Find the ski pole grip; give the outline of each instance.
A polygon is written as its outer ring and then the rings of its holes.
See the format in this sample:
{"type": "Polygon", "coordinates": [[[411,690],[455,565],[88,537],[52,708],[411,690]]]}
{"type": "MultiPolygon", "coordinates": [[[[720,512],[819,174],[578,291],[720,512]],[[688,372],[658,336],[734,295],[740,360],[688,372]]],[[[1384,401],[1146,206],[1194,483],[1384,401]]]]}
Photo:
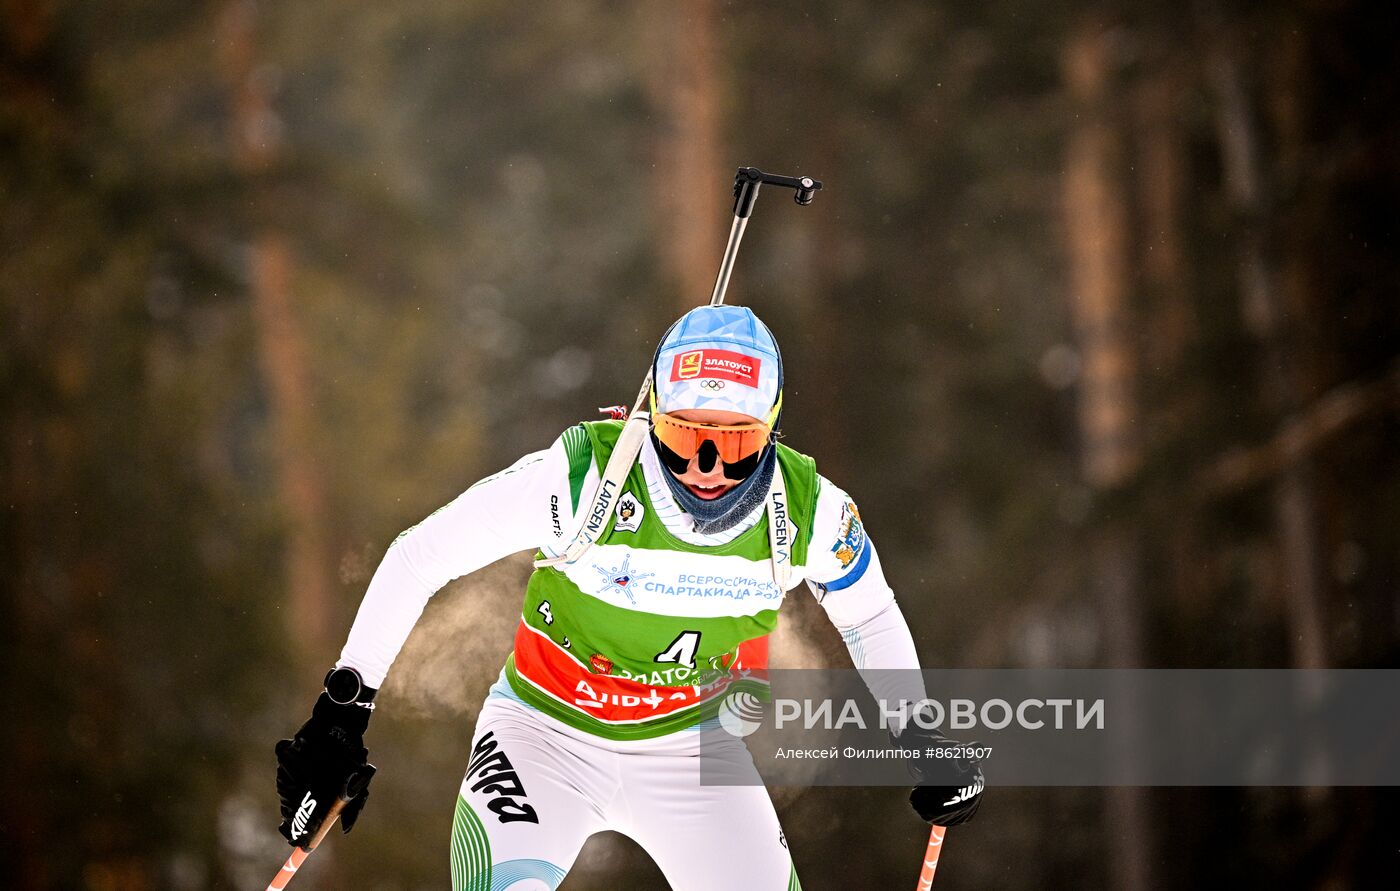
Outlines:
{"type": "Polygon", "coordinates": [[[308,844],[302,846],[303,850],[309,853],[315,850],[328,834],[347,805],[364,791],[377,769],[373,765],[367,764],[363,769],[354,774],[347,780],[343,791],[337,796],[337,800],[332,804],[318,831],[308,844]]]}
{"type": "Polygon", "coordinates": [[[331,806],[319,829],[314,837],[306,844],[301,846],[308,854],[316,849],[329,833],[348,803],[348,799],[338,798],[331,806]]]}

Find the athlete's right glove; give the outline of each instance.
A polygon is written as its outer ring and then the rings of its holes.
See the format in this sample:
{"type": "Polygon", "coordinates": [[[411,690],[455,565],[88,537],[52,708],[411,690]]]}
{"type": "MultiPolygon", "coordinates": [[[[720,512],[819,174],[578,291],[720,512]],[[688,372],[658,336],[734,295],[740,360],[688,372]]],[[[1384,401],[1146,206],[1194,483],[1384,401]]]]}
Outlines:
{"type": "Polygon", "coordinates": [[[327,691],[320,695],[313,708],[312,716],[292,738],[279,741],[275,748],[278,765],[276,781],[282,819],[279,831],[292,845],[306,846],[314,839],[330,809],[338,799],[347,799],[340,816],[342,830],[348,833],[355,823],[368,795],[367,787],[375,769],[368,763],[363,738],[373,708],[372,700],[376,691],[363,686],[353,669],[336,669],[327,675],[327,691]]]}
{"type": "Polygon", "coordinates": [[[969,821],[979,809],[986,781],[974,757],[944,758],[930,757],[929,750],[957,748],[976,749],[976,744],[963,744],[950,739],[935,729],[926,729],[911,721],[895,739],[896,744],[905,748],[922,750],[923,756],[918,759],[909,759],[906,763],[917,784],[911,791],[910,802],[916,812],[924,821],[941,826],[953,826],[969,821]]]}

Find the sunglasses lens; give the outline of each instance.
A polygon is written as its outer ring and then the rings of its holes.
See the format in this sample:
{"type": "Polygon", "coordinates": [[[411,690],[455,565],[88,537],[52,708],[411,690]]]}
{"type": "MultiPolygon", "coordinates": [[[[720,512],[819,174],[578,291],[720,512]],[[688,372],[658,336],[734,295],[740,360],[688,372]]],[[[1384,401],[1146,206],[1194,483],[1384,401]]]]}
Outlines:
{"type": "Polygon", "coordinates": [[[659,437],[655,437],[654,441],[657,447],[657,452],[664,465],[673,473],[677,475],[684,474],[688,468],[690,459],[682,457],[676,452],[667,446],[659,437]]]}
{"type": "Polygon", "coordinates": [[[687,461],[699,452],[703,443],[710,442],[717,451],[719,459],[727,465],[734,464],[761,452],[769,439],[769,428],[762,424],[739,425],[727,427],[697,424],[676,419],[664,414],[657,414],[653,420],[653,429],[657,439],[676,455],[687,461]]]}
{"type": "Polygon", "coordinates": [[[701,440],[698,428],[677,423],[663,415],[658,415],[652,427],[657,438],[678,456],[688,461],[698,452],[701,440]]]}
{"type": "Polygon", "coordinates": [[[723,462],[724,474],[726,478],[734,480],[744,480],[754,473],[758,466],[760,458],[763,453],[759,450],[735,462],[723,462]]]}
{"type": "MultiPolygon", "coordinates": [[[[725,478],[737,481],[747,479],[757,468],[763,453],[761,449],[734,462],[721,461],[725,478]]],[[[677,475],[683,474],[688,470],[691,459],[682,457],[657,437],[654,441],[657,447],[656,451],[663,464],[673,473],[677,475]]]]}

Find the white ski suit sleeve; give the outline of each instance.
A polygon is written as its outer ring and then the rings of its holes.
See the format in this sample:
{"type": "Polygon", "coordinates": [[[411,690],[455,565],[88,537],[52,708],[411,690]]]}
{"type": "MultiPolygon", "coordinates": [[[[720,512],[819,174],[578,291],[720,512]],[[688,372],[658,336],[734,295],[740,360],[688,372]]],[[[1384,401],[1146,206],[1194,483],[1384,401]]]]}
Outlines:
{"type": "Polygon", "coordinates": [[[869,538],[857,508],[849,495],[821,476],[812,538],[808,550],[807,583],[844,641],[853,661],[876,700],[886,702],[893,708],[898,702],[915,702],[925,698],[918,657],[908,625],[885,577],[873,543],[869,538]]]}
{"type": "Polygon", "coordinates": [[[337,664],[357,669],[368,686],[379,688],[430,597],[447,583],[515,552],[546,546],[572,527],[568,459],[562,437],[546,450],[527,455],[505,470],[480,480],[448,504],[402,534],[390,546],[372,578],[337,664]]]}

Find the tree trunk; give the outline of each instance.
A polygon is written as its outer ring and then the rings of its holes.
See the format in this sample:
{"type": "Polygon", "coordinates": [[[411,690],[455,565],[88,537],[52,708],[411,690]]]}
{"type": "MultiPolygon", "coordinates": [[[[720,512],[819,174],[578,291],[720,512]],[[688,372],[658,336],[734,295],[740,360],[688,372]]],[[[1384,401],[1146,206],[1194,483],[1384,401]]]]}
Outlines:
{"type": "Polygon", "coordinates": [[[278,162],[280,125],[272,106],[269,84],[259,76],[256,61],[256,5],[248,0],[229,0],[222,21],[223,49],[233,95],[231,122],[234,162],[247,181],[257,216],[248,255],[248,273],[258,350],[268,391],[278,497],[287,531],[284,578],[291,607],[288,618],[292,637],[304,659],[320,662],[327,658],[333,621],[325,483],[314,452],[314,398],[307,343],[297,318],[291,287],[295,263],[285,235],[267,221],[273,202],[260,178],[278,162]]]}
{"type": "Polygon", "coordinates": [[[717,44],[717,17],[715,0],[686,0],[679,4],[654,7],[648,11],[656,55],[649,66],[648,89],[661,117],[655,167],[657,178],[653,186],[663,243],[666,278],[676,288],[675,305],[681,312],[706,302],[711,294],[723,248],[725,211],[729,208],[728,185],[734,171],[722,160],[720,66],[722,62],[717,44]]]}
{"type": "MultiPolygon", "coordinates": [[[[1143,437],[1155,443],[1177,443],[1194,435],[1193,420],[1202,413],[1201,388],[1180,383],[1191,375],[1182,362],[1199,335],[1199,321],[1192,300],[1188,253],[1183,234],[1183,199],[1188,178],[1182,97],[1188,94],[1188,84],[1180,72],[1191,67],[1178,50],[1170,49],[1166,33],[1153,35],[1165,45],[1142,63],[1147,71],[1133,90],[1133,158],[1141,233],[1137,256],[1142,288],[1143,316],[1140,322],[1143,378],[1150,381],[1152,399],[1141,399],[1144,416],[1143,437]]],[[[1195,522],[1175,522],[1161,529],[1173,557],[1167,561],[1172,602],[1185,614],[1196,614],[1208,601],[1208,580],[1196,561],[1185,557],[1199,547],[1195,522]]]]}
{"type": "MultiPolygon", "coordinates": [[[[100,670],[73,648],[83,607],[70,545],[83,540],[74,527],[82,473],[70,451],[83,440],[62,400],[54,400],[72,324],[43,292],[54,284],[35,280],[5,283],[4,331],[7,359],[17,360],[3,384],[4,429],[0,468],[6,514],[0,525],[0,559],[6,567],[6,581],[0,584],[0,646],[4,646],[0,689],[13,713],[24,716],[0,733],[0,783],[5,791],[0,808],[0,857],[7,886],[24,889],[55,887],[74,874],[52,858],[51,840],[57,833],[84,840],[100,836],[101,817],[85,809],[81,820],[72,821],[72,794],[55,793],[54,780],[72,760],[54,757],[55,739],[66,754],[75,722],[93,723],[91,713],[79,714],[73,677],[100,670]]],[[[55,100],[58,76],[44,60],[56,43],[50,4],[20,0],[0,7],[0,81],[7,118],[42,122],[54,135],[22,134],[48,148],[76,130],[70,105],[55,100]]],[[[29,232],[37,215],[6,194],[6,215],[24,222],[24,229],[6,227],[3,237],[44,238],[44,232],[29,232]]],[[[67,783],[85,783],[92,775],[63,776],[67,783]]],[[[106,857],[89,846],[85,853],[106,857]]],[[[103,716],[114,706],[104,703],[103,716]]]]}
{"type": "MultiPolygon", "coordinates": [[[[5,529],[5,555],[11,587],[2,614],[6,625],[7,661],[13,660],[14,670],[3,686],[21,706],[32,692],[34,665],[67,664],[67,652],[50,653],[46,661],[39,653],[55,641],[51,610],[44,608],[43,558],[56,534],[46,521],[44,506],[61,484],[40,458],[42,430],[27,396],[7,420],[6,493],[12,517],[5,529]]],[[[0,814],[6,828],[10,878],[21,888],[47,887],[56,879],[47,862],[45,836],[60,829],[52,797],[36,786],[34,778],[46,777],[50,755],[39,733],[32,728],[27,732],[3,734],[5,756],[0,772],[7,790],[0,814]]],[[[52,556],[49,585],[66,580],[66,566],[62,570],[52,556]]],[[[44,724],[53,726],[52,718],[44,715],[44,724]]]]}
{"type": "Polygon", "coordinates": [[[1186,175],[1179,97],[1183,94],[1182,80],[1176,73],[1180,61],[1170,57],[1158,60],[1159,67],[1135,90],[1135,163],[1143,232],[1139,261],[1151,314],[1144,351],[1146,361],[1163,377],[1171,377],[1196,332],[1197,322],[1190,299],[1185,246],[1182,239],[1181,202],[1186,175]]]}
{"type": "Polygon", "coordinates": [[[260,361],[269,387],[272,429],[276,451],[279,499],[285,513],[289,537],[285,559],[285,578],[292,606],[291,621],[295,639],[302,643],[308,659],[326,659],[325,647],[332,644],[333,596],[329,570],[329,542],[324,481],[314,451],[312,387],[305,339],[301,334],[289,285],[293,262],[284,235],[266,229],[257,234],[251,249],[251,287],[260,361]]]}
{"type": "MultiPolygon", "coordinates": [[[[1134,476],[1140,463],[1133,389],[1135,366],[1128,313],[1129,271],[1128,211],[1124,201],[1123,144],[1110,116],[1112,62],[1110,36],[1101,25],[1092,21],[1071,37],[1063,58],[1066,77],[1079,113],[1067,147],[1064,193],[1071,307],[1082,357],[1080,416],[1084,477],[1099,492],[1120,488],[1134,476]]],[[[1095,530],[1090,563],[1100,608],[1105,658],[1111,668],[1130,668],[1142,665],[1140,598],[1141,555],[1134,531],[1111,519],[1095,530]]],[[[1105,819],[1110,845],[1110,886],[1121,891],[1145,891],[1152,887],[1150,831],[1145,789],[1112,786],[1105,791],[1105,819]]],[[[1127,719],[1128,734],[1114,739],[1116,757],[1132,757],[1132,721],[1127,719]]]]}
{"type": "Polygon", "coordinates": [[[1071,302],[1082,358],[1080,397],[1080,427],[1083,438],[1083,471],[1088,482],[1100,490],[1121,485],[1136,471],[1139,460],[1132,391],[1135,365],[1126,309],[1129,284],[1128,261],[1128,213],[1122,197],[1123,146],[1105,111],[1109,58],[1104,34],[1088,30],[1074,39],[1067,53],[1066,67],[1073,95],[1083,105],[1079,125],[1070,136],[1065,169],[1066,225],[1070,259],[1071,302]]]}
{"type": "MultiPolygon", "coordinates": [[[[1257,128],[1229,39],[1217,34],[1209,69],[1216,93],[1217,121],[1227,193],[1242,224],[1238,277],[1245,329],[1259,342],[1264,405],[1284,424],[1301,410],[1303,402],[1296,359],[1288,328],[1288,314],[1280,293],[1281,275],[1265,247],[1265,227],[1270,205],[1259,155],[1257,128]]],[[[1272,495],[1275,540],[1284,568],[1284,600],[1293,668],[1323,668],[1328,662],[1323,604],[1324,592],[1317,500],[1309,458],[1299,455],[1279,473],[1272,495]]]]}

